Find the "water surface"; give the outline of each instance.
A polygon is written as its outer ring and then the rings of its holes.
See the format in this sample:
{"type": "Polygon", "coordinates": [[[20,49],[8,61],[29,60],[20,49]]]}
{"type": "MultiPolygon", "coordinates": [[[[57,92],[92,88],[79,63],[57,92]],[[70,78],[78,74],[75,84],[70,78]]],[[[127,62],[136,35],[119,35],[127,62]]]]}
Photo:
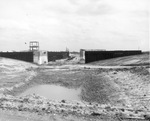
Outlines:
{"type": "Polygon", "coordinates": [[[29,89],[24,92],[20,95],[18,96],[23,96],[31,94],[37,94],[45,97],[49,99],[58,100],[78,100],[79,102],[80,98],[80,95],[79,97],[81,90],[82,89],[70,89],[62,86],[54,85],[38,85],[40,86],[36,86],[29,89]]]}

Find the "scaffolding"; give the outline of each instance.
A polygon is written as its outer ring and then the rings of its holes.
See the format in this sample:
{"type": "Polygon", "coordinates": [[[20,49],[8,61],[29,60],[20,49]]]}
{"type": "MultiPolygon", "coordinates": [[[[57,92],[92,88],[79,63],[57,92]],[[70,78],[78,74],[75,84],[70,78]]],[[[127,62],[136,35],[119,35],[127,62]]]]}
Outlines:
{"type": "Polygon", "coordinates": [[[38,51],[39,49],[39,42],[37,41],[30,41],[30,43],[29,47],[30,51],[38,51]]]}

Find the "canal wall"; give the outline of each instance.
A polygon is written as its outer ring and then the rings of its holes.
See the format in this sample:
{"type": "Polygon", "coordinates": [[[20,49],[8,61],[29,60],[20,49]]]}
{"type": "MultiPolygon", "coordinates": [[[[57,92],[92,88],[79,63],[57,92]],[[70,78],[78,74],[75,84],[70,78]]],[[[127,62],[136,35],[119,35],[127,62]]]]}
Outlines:
{"type": "Polygon", "coordinates": [[[50,52],[49,50],[48,55],[48,61],[56,61],[54,60],[64,59],[69,57],[69,52],[64,51],[56,52],[50,52]]]}
{"type": "Polygon", "coordinates": [[[33,52],[0,52],[0,57],[6,57],[7,58],[16,59],[28,62],[33,62],[33,52]]]}
{"type": "Polygon", "coordinates": [[[95,61],[108,59],[113,58],[127,56],[141,54],[142,53],[141,50],[132,50],[130,51],[86,51],[84,52],[85,56],[84,54],[85,58],[85,63],[94,62],[95,61]]]}

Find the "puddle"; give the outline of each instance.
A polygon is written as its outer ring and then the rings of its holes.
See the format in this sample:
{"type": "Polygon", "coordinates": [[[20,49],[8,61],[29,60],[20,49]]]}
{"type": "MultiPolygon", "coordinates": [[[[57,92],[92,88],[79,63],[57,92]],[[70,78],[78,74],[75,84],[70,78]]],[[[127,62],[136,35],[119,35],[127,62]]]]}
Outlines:
{"type": "Polygon", "coordinates": [[[23,96],[35,93],[36,94],[43,96],[49,99],[56,100],[75,100],[80,101],[80,95],[79,97],[81,90],[82,89],[69,89],[61,86],[53,85],[38,85],[40,86],[36,86],[29,89],[24,92],[20,95],[18,96],[23,96]]]}

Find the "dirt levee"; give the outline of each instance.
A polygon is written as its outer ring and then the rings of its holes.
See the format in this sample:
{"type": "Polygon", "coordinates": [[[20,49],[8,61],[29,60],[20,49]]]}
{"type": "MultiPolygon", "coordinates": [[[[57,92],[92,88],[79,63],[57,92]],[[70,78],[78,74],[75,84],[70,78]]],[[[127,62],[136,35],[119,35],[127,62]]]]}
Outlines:
{"type": "Polygon", "coordinates": [[[27,82],[34,76],[36,75],[36,71],[35,73],[34,68],[37,68],[37,66],[33,64],[22,61],[15,60],[11,59],[4,58],[0,58],[0,93],[4,93],[10,91],[12,91],[14,89],[24,85],[27,82]]]}

